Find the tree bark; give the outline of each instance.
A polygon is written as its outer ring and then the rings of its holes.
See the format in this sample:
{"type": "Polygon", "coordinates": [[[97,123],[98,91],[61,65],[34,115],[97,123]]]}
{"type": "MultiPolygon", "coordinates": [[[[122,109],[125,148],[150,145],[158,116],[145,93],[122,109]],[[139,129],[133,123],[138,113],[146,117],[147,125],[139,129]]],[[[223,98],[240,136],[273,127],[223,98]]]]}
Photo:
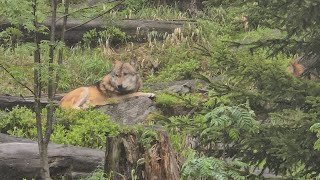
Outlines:
{"type": "Polygon", "coordinates": [[[105,165],[104,167],[106,175],[111,179],[140,179],[153,180],[157,179],[176,180],[180,179],[179,172],[178,163],[175,154],[172,149],[167,134],[161,130],[157,130],[158,138],[157,142],[152,142],[145,148],[141,142],[141,139],[138,139],[138,135],[134,132],[128,133],[123,133],[115,137],[107,137],[107,146],[105,158],[105,165]]]}
{"type": "MultiPolygon", "coordinates": [[[[49,166],[48,151],[48,145],[50,141],[50,137],[52,132],[52,128],[54,112],[53,97],[54,99],[54,72],[53,65],[54,61],[55,39],[55,27],[56,15],[57,1],[55,0],[51,0],[51,11],[52,15],[51,20],[51,24],[49,52],[48,73],[49,77],[48,78],[48,99],[49,103],[47,106],[47,113],[46,126],[44,136],[43,136],[41,132],[41,138],[39,134],[38,137],[38,142],[40,157],[40,163],[41,169],[40,173],[41,179],[49,180],[51,179],[50,174],[49,166]]],[[[37,127],[38,133],[42,130],[42,126],[38,122],[37,127]]]]}
{"type": "Polygon", "coordinates": [[[38,19],[36,14],[38,10],[37,4],[37,0],[34,0],[33,8],[33,12],[34,20],[33,25],[35,26],[34,41],[35,45],[36,43],[36,48],[34,52],[34,62],[36,66],[34,70],[34,107],[36,116],[36,120],[38,145],[38,149],[40,156],[40,173],[39,175],[41,179],[50,179],[50,174],[48,165],[47,153],[47,149],[44,145],[43,138],[42,126],[41,109],[41,104],[40,100],[41,96],[41,80],[40,82],[41,73],[40,66],[41,68],[40,54],[40,50],[38,34],[38,19]]]}

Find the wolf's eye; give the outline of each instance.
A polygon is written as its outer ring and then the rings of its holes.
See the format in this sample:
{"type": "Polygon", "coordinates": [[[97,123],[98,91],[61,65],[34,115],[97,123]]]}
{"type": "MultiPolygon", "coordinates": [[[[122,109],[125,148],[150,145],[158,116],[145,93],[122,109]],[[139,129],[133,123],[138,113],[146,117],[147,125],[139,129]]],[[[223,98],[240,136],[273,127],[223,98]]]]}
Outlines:
{"type": "Polygon", "coordinates": [[[128,73],[123,73],[124,76],[128,75],[128,73]]]}

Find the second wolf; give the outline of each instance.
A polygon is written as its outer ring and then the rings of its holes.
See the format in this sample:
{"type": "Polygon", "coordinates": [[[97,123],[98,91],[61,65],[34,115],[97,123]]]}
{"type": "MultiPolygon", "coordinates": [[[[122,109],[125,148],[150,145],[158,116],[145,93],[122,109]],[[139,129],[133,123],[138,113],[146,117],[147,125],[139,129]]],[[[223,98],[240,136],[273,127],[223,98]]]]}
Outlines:
{"type": "Polygon", "coordinates": [[[108,74],[98,83],[94,86],[86,87],[81,87],[74,90],[70,92],[63,97],[60,102],[60,106],[63,108],[84,109],[93,106],[103,105],[107,104],[107,100],[112,99],[116,101],[121,101],[128,98],[133,97],[143,96],[148,97],[154,97],[156,94],[150,93],[137,92],[142,85],[142,81],[140,77],[133,66],[129,63],[125,63],[120,61],[115,61],[113,64],[113,70],[108,74]]]}

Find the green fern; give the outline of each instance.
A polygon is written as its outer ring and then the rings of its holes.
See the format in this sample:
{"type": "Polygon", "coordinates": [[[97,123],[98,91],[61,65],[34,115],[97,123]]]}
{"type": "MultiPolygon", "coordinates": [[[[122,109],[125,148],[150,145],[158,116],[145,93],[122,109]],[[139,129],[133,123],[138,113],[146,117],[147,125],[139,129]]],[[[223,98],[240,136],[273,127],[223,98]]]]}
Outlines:
{"type": "Polygon", "coordinates": [[[318,138],[314,144],[314,149],[319,150],[320,150],[320,123],[316,123],[310,127],[310,130],[315,133],[316,133],[317,137],[318,138]]]}
{"type": "Polygon", "coordinates": [[[213,180],[217,180],[240,179],[238,180],[246,179],[246,176],[241,175],[241,170],[239,169],[244,169],[248,168],[248,164],[236,160],[228,162],[223,161],[212,157],[204,157],[196,158],[194,154],[192,154],[192,158],[190,158],[183,164],[182,169],[181,178],[182,180],[197,179],[213,180]]]}
{"type": "Polygon", "coordinates": [[[238,106],[231,106],[233,107],[225,106],[221,106],[206,114],[204,118],[207,125],[207,127],[202,131],[202,135],[207,135],[214,132],[222,132],[219,134],[228,134],[230,137],[219,137],[216,139],[224,139],[226,138],[232,141],[236,141],[240,138],[240,134],[251,133],[255,133],[259,130],[257,121],[255,119],[254,113],[243,105],[238,106]]]}

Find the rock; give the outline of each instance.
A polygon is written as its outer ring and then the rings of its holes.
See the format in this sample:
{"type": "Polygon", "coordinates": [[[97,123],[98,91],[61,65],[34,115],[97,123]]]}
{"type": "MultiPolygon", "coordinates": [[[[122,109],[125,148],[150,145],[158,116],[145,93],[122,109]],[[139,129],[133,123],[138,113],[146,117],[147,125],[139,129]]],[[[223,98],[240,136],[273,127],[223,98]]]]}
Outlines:
{"type": "Polygon", "coordinates": [[[151,84],[147,84],[146,86],[153,91],[161,91],[179,93],[189,93],[195,90],[196,90],[196,85],[201,82],[200,81],[194,80],[180,80],[182,81],[164,82],[157,83],[151,84]]]}
{"type": "Polygon", "coordinates": [[[3,143],[7,143],[18,142],[33,143],[35,142],[29,139],[15,137],[0,133],[0,144],[3,143]]]}
{"type": "Polygon", "coordinates": [[[108,105],[102,106],[97,108],[98,110],[110,115],[111,119],[116,122],[123,124],[134,124],[141,123],[145,120],[149,113],[156,111],[156,108],[153,102],[150,98],[144,97],[140,97],[136,98],[133,98],[128,101],[120,103],[121,104],[108,105]]]}

